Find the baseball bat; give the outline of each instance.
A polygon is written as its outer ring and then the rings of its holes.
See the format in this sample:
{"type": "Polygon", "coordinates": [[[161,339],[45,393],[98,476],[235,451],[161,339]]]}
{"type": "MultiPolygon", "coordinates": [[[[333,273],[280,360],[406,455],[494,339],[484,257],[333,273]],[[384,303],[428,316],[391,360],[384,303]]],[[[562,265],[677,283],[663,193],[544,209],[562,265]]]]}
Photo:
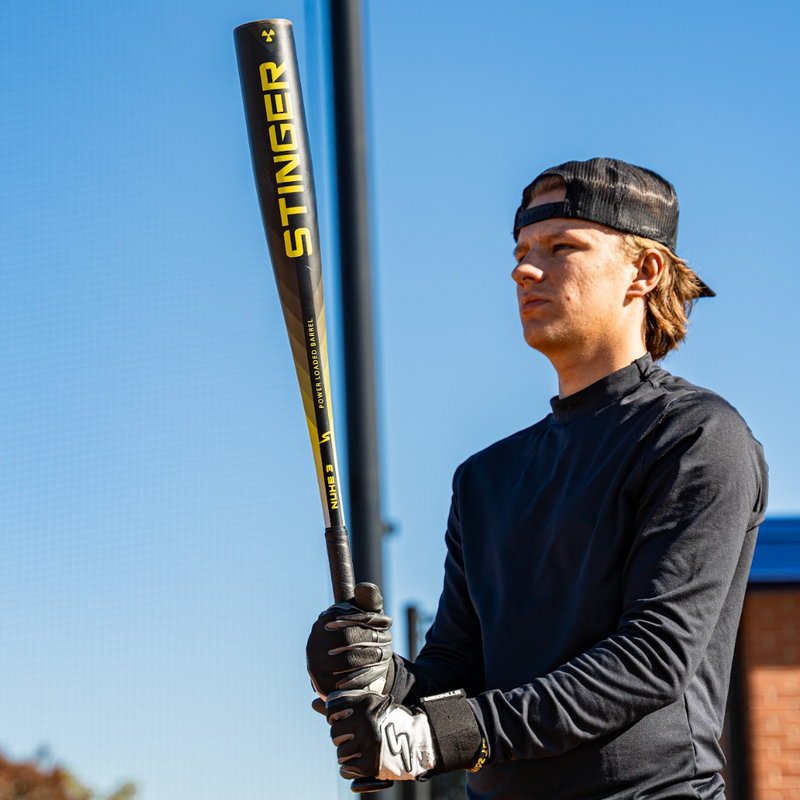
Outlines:
{"type": "MultiPolygon", "coordinates": [[[[235,29],[234,36],[252,161],[264,228],[303,401],[313,451],[325,523],[325,536],[334,600],[338,603],[353,600],[355,580],[341,497],[332,414],[318,224],[312,167],[292,25],[288,20],[272,19],[248,23],[235,29]]],[[[376,791],[391,786],[391,782],[367,778],[354,781],[351,788],[356,792],[376,791]]]]}

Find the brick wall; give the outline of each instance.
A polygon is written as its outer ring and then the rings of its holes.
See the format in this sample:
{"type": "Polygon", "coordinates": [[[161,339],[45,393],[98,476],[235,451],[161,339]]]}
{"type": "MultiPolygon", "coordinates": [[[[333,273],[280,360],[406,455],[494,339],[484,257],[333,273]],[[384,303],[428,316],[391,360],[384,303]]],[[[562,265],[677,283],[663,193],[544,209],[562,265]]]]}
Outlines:
{"type": "Polygon", "coordinates": [[[741,651],[747,716],[745,729],[749,738],[750,797],[754,800],[800,800],[800,588],[783,590],[752,590],[747,593],[742,621],[741,651]]]}

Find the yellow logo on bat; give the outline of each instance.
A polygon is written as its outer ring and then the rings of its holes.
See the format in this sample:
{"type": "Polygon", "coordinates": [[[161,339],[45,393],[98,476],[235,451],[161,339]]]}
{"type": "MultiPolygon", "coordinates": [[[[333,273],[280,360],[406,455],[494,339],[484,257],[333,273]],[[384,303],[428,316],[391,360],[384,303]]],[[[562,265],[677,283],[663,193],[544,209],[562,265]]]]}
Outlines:
{"type": "Polygon", "coordinates": [[[322,444],[330,441],[331,436],[331,432],[324,432],[322,436],[319,443],[322,444]]]}
{"type": "MultiPolygon", "coordinates": [[[[311,230],[307,227],[293,227],[302,223],[302,216],[308,213],[307,189],[303,181],[306,173],[303,162],[304,154],[301,149],[296,127],[295,104],[292,98],[293,89],[290,85],[290,75],[286,74],[287,63],[265,62],[259,66],[267,121],[271,123],[268,128],[268,136],[274,164],[278,165],[275,177],[277,188],[279,210],[286,256],[293,258],[313,255],[311,230]]],[[[275,33],[271,30],[262,33],[266,38],[275,33]]],[[[302,114],[298,120],[302,123],[302,114]]]]}
{"type": "Polygon", "coordinates": [[[268,31],[264,30],[261,35],[265,38],[267,42],[272,42],[275,32],[272,28],[268,31]]]}

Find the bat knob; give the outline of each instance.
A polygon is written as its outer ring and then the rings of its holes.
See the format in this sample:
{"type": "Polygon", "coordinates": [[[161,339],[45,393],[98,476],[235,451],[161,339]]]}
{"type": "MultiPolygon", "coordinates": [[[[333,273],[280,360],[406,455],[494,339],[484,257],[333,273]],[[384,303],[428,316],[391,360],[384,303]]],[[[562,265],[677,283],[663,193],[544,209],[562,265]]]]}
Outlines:
{"type": "Polygon", "coordinates": [[[380,791],[392,787],[394,781],[388,780],[381,780],[374,778],[360,778],[353,781],[351,785],[351,791],[355,793],[364,793],[380,791]]]}

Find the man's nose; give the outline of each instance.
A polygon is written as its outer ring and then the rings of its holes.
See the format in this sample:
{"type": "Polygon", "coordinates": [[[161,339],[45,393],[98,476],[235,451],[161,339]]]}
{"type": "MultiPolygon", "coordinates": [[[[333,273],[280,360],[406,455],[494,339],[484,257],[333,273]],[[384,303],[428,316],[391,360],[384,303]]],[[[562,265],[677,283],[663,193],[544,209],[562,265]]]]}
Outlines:
{"type": "Polygon", "coordinates": [[[542,279],[544,274],[542,270],[536,266],[526,257],[516,265],[511,274],[512,279],[521,287],[527,281],[533,281],[539,283],[542,279]]]}

